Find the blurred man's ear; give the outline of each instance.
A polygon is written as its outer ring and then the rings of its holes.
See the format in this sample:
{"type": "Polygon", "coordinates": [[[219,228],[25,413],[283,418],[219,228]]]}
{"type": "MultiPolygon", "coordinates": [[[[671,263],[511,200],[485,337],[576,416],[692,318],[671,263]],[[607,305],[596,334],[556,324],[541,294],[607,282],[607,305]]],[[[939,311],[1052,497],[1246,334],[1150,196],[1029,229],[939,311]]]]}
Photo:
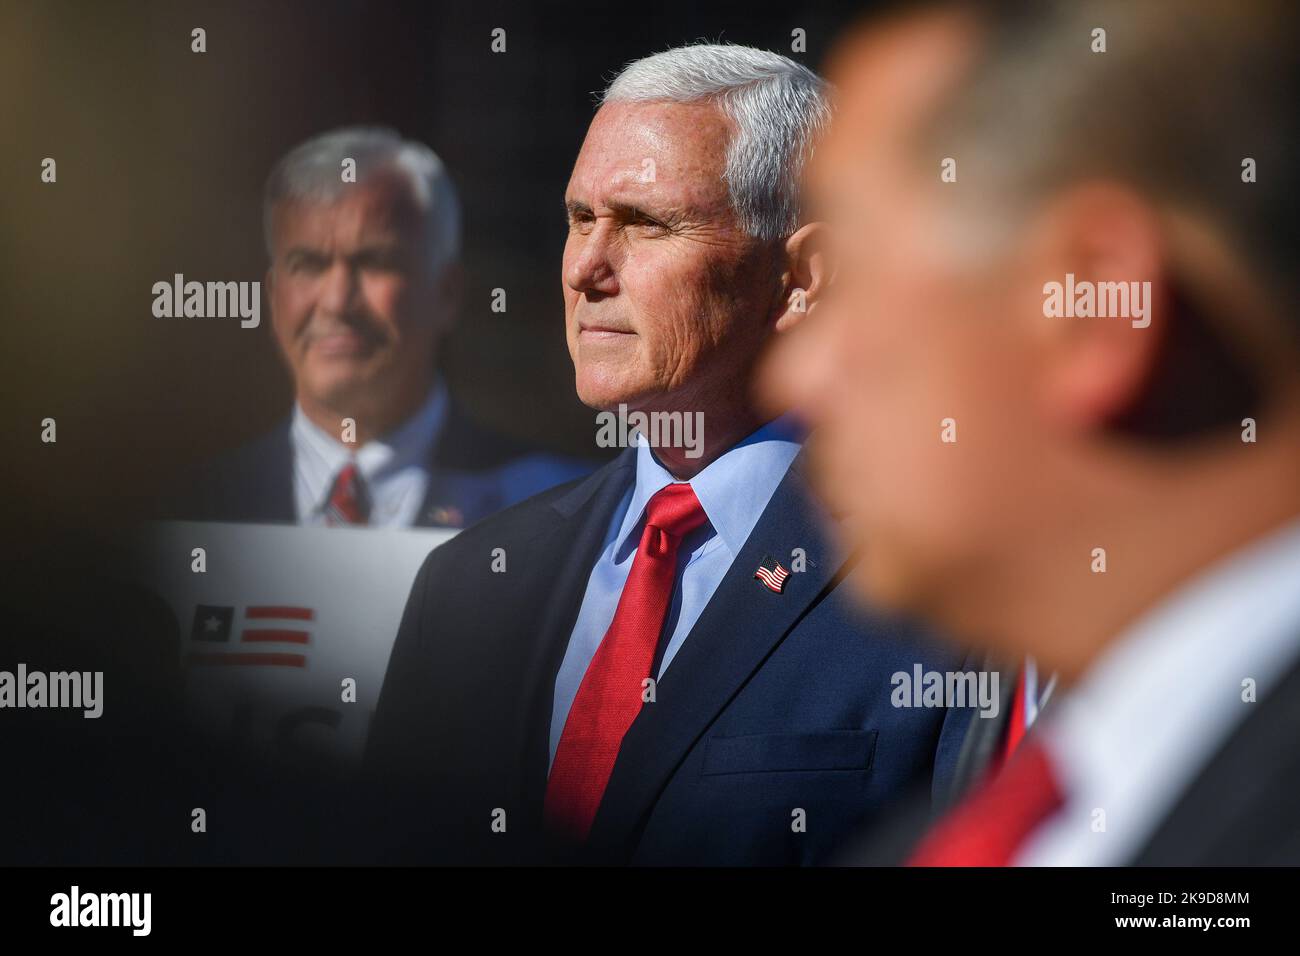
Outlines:
{"type": "Polygon", "coordinates": [[[830,229],[825,223],[814,222],[804,225],[783,243],[784,270],[780,301],[774,304],[775,323],[774,327],[777,332],[784,332],[794,327],[811,311],[824,295],[833,273],[832,252],[830,245],[830,229]]]}
{"type": "Polygon", "coordinates": [[[1039,323],[1038,346],[1042,351],[1040,393],[1044,412],[1050,419],[1073,428],[1092,430],[1119,420],[1139,401],[1156,368],[1169,327],[1171,301],[1168,269],[1158,214],[1148,203],[1123,187],[1107,184],[1088,184],[1074,187],[1047,204],[1039,217],[1028,253],[1035,279],[1042,284],[1042,313],[1029,321],[1039,323]]]}

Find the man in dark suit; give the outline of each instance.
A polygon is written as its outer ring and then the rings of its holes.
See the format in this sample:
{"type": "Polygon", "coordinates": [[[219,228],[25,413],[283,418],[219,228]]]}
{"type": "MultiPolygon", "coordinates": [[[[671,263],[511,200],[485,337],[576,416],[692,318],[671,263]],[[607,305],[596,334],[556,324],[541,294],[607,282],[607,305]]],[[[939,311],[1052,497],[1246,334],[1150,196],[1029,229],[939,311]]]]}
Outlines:
{"type": "MultiPolygon", "coordinates": [[[[472,420],[453,397],[447,395],[445,416],[436,438],[427,448],[421,470],[427,473],[427,484],[413,495],[419,506],[399,523],[417,527],[465,527],[539,491],[591,471],[592,463],[547,453],[486,428],[472,420]]],[[[326,512],[327,499],[322,498],[307,514],[301,514],[295,500],[295,448],[292,418],[245,446],[209,465],[200,479],[200,493],[179,516],[195,520],[232,521],[263,523],[299,523],[326,512]]],[[[372,510],[367,524],[384,524],[372,510]]]]}
{"type": "Polygon", "coordinates": [[[413,584],[372,728],[367,769],[389,828],[379,856],[431,861],[556,861],[652,864],[783,864],[816,862],[887,802],[917,781],[943,786],[971,709],[900,704],[893,691],[916,667],[943,674],[962,670],[959,654],[934,650],[912,626],[846,606],[841,583],[848,562],[824,538],[825,515],[807,488],[798,426],[784,417],[766,421],[752,406],[749,377],[762,348],[816,310],[829,275],[821,227],[801,216],[794,182],[827,112],[821,80],[786,57],[744,47],[697,45],[633,63],[611,84],[585,138],[565,195],[570,228],[563,263],[567,334],[580,398],[606,415],[645,415],[640,439],[592,477],[553,489],[473,527],[430,555],[413,584]]]}
{"type": "Polygon", "coordinates": [[[346,128],[319,135],[286,154],[268,177],[264,202],[265,236],[271,262],[266,275],[275,338],[294,380],[296,402],[291,417],[254,442],[208,467],[180,517],[228,521],[462,527],[541,490],[590,471],[589,464],[542,453],[476,425],[453,399],[435,371],[435,351],[458,311],[460,218],[456,192],[440,160],[429,148],[384,129],[346,128]]]}
{"type": "Polygon", "coordinates": [[[847,515],[847,540],[862,547],[854,583],[876,605],[920,614],[973,646],[1056,673],[1059,685],[1043,715],[1003,764],[985,727],[971,730],[968,779],[992,767],[919,844],[892,820],[884,838],[893,851],[856,858],[930,865],[1300,864],[1300,482],[1300,326],[1297,322],[1295,161],[1300,139],[1291,93],[1297,81],[1295,6],[1209,1],[1194,5],[1066,2],[980,8],[949,3],[870,26],[839,51],[833,75],[843,95],[834,127],[810,170],[810,188],[839,228],[844,257],[838,303],[779,343],[763,380],[772,401],[797,407],[817,428],[817,471],[827,498],[847,515]]]}

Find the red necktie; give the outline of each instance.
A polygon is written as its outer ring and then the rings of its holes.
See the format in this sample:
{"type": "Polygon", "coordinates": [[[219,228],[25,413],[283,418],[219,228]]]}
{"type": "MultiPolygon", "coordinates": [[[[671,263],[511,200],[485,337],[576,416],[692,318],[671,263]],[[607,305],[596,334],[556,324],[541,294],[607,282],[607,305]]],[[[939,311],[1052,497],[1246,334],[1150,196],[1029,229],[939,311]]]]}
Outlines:
{"type": "Polygon", "coordinates": [[[683,538],[706,521],[706,515],[689,484],[674,483],[657,492],[648,502],[645,528],[609,628],[586,671],[568,715],[549,775],[545,801],[546,818],[551,828],[578,841],[585,840],[598,809],[624,737],[642,707],[643,683],[649,676],[673,588],[679,547],[683,538]]]}
{"type": "Polygon", "coordinates": [[[1026,703],[1026,668],[1022,667],[1018,677],[1012,703],[1012,710],[1010,714],[1003,745],[1003,750],[1001,756],[1001,765],[1005,765],[1017,748],[1024,737],[1027,730],[1025,717],[1026,703]]]}
{"type": "Polygon", "coordinates": [[[910,866],[1007,866],[1029,834],[1063,803],[1063,799],[1054,780],[1048,755],[1034,738],[1027,738],[1017,749],[1014,759],[988,779],[929,832],[906,864],[910,866]]]}
{"type": "Polygon", "coordinates": [[[355,463],[349,461],[339,472],[331,488],[325,511],[327,523],[332,525],[345,524],[364,524],[368,522],[369,505],[362,477],[355,463]]]}

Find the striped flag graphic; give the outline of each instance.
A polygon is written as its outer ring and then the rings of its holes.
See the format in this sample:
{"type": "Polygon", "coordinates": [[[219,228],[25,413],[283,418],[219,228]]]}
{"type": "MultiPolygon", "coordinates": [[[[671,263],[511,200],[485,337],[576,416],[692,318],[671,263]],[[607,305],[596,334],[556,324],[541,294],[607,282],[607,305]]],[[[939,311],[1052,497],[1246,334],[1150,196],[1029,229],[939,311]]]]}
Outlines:
{"type": "MultiPolygon", "coordinates": [[[[281,605],[247,606],[239,639],[241,644],[269,645],[307,645],[311,635],[310,627],[315,618],[314,608],[281,605]]],[[[243,648],[229,652],[193,652],[187,657],[190,665],[259,666],[306,667],[307,658],[305,654],[287,652],[283,650],[254,651],[243,648]]]]}
{"type": "Polygon", "coordinates": [[[257,622],[256,626],[245,628],[241,633],[241,642],[264,643],[284,643],[307,644],[311,632],[304,629],[315,617],[313,608],[285,606],[251,606],[246,609],[245,620],[257,622]]]}
{"type": "Polygon", "coordinates": [[[755,573],[754,577],[770,590],[776,593],[782,593],[790,572],[785,569],[778,561],[769,561],[774,567],[768,568],[769,559],[760,564],[755,573]]]}

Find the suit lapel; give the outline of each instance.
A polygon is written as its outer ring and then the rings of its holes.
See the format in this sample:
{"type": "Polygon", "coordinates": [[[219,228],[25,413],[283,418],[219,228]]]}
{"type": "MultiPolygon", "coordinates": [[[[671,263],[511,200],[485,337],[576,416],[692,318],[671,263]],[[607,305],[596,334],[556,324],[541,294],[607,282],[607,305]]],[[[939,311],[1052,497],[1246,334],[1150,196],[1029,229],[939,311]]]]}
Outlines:
{"type": "Polygon", "coordinates": [[[517,723],[515,749],[520,776],[517,785],[526,815],[541,821],[549,761],[549,735],[555,678],[567,648],[592,569],[603,546],[612,514],[635,479],[635,448],[631,448],[552,504],[552,521],[539,544],[536,560],[550,560],[558,569],[558,577],[538,576],[539,593],[527,595],[517,606],[535,611],[535,617],[523,623],[536,625],[525,632],[520,719],[517,723]]]}
{"type": "Polygon", "coordinates": [[[484,515],[500,509],[485,503],[485,499],[490,499],[482,476],[441,468],[434,468],[430,471],[428,484],[422,501],[413,521],[414,527],[447,527],[461,529],[477,522],[484,515]]]}
{"type": "Polygon", "coordinates": [[[429,482],[413,523],[416,527],[439,526],[462,527],[471,522],[467,520],[463,505],[464,490],[456,487],[460,474],[452,463],[460,457],[462,448],[472,444],[471,428],[454,399],[449,399],[445,419],[441,429],[434,439],[428,461],[429,482]]]}
{"type": "Polygon", "coordinates": [[[977,715],[972,717],[958,756],[949,790],[936,804],[934,813],[938,814],[956,805],[985,774],[993,764],[1005,739],[1021,669],[1024,664],[1002,665],[997,655],[987,654],[980,665],[984,672],[999,671],[999,709],[996,717],[988,718],[977,715]]]}
{"type": "Polygon", "coordinates": [[[590,846],[617,858],[628,855],[647,815],[680,762],[712,722],[810,606],[817,601],[845,562],[833,554],[820,529],[825,516],[814,504],[802,473],[802,453],[785,475],[756,526],[656,688],[656,703],[645,705],[624,739],[591,833],[590,846]],[[783,593],[773,593],[754,578],[755,569],[770,554],[787,564],[793,548],[803,548],[807,556],[806,570],[789,575],[783,593]]]}

